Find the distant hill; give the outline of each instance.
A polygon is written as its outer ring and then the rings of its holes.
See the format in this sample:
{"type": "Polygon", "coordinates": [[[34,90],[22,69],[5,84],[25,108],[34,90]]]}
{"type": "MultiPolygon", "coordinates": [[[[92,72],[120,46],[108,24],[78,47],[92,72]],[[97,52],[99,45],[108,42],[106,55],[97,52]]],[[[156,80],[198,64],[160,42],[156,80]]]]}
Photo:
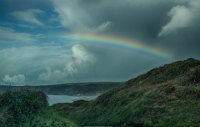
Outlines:
{"type": "Polygon", "coordinates": [[[41,90],[47,94],[58,95],[63,95],[80,96],[85,95],[83,96],[91,95],[95,95],[104,93],[109,90],[110,90],[115,87],[116,87],[123,83],[117,82],[93,82],[89,83],[71,83],[61,84],[53,85],[35,86],[0,86],[0,91],[4,91],[10,89],[19,89],[23,88],[37,90],[41,90]]]}
{"type": "Polygon", "coordinates": [[[81,125],[96,125],[127,126],[142,127],[144,126],[149,127],[153,126],[160,127],[195,127],[200,126],[200,120],[199,116],[200,112],[200,61],[191,58],[183,61],[180,61],[165,65],[161,67],[153,69],[147,73],[130,80],[119,86],[100,96],[95,100],[87,102],[88,101],[78,101],[71,104],[58,104],[53,106],[59,111],[64,112],[65,116],[69,118],[77,123],[81,125]]]}

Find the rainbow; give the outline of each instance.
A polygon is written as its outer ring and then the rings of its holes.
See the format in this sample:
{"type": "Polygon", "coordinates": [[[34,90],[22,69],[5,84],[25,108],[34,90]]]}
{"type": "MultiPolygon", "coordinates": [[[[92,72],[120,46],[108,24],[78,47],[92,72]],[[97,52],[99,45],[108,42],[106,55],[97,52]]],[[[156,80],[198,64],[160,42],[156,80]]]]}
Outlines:
{"type": "Polygon", "coordinates": [[[65,38],[76,41],[84,42],[99,43],[109,45],[117,46],[129,49],[135,51],[136,51],[140,53],[144,53],[144,54],[156,56],[164,58],[171,58],[173,57],[172,54],[166,51],[159,48],[152,47],[139,42],[134,40],[122,38],[117,37],[108,35],[92,34],[72,34],[65,36],[65,38]]]}

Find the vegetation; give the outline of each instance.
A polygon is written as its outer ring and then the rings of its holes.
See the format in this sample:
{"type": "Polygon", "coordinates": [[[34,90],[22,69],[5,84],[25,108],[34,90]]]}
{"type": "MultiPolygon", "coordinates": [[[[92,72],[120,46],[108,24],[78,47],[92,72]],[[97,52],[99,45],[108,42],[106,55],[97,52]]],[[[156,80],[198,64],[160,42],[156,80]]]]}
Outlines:
{"type": "Polygon", "coordinates": [[[60,115],[60,114],[48,107],[47,99],[45,94],[43,92],[39,91],[25,90],[26,89],[22,90],[14,90],[5,92],[0,95],[0,127],[76,127],[76,125],[60,115]]]}
{"type": "Polygon", "coordinates": [[[70,104],[58,104],[54,106],[57,110],[65,113],[66,117],[72,120],[81,125],[100,125],[123,126],[136,126],[140,127],[144,126],[169,127],[173,126],[174,127],[195,127],[200,126],[200,121],[199,117],[200,109],[200,81],[199,83],[200,75],[200,61],[192,59],[187,59],[189,60],[174,62],[176,63],[169,64],[159,68],[154,69],[134,79],[130,80],[124,84],[98,97],[96,100],[88,102],[82,102],[70,104]]]}
{"type": "Polygon", "coordinates": [[[51,108],[48,108],[44,110],[33,119],[30,121],[25,122],[22,126],[23,127],[78,127],[77,125],[70,121],[66,118],[62,116],[56,111],[51,108]]]}
{"type": "Polygon", "coordinates": [[[77,125],[70,121],[72,120],[82,126],[89,126],[87,125],[96,126],[115,126],[154,127],[152,126],[159,127],[195,127],[200,126],[200,121],[199,117],[200,111],[200,61],[192,59],[189,59],[184,61],[180,61],[157,68],[150,71],[145,74],[132,79],[100,96],[96,100],[90,101],[86,101],[80,100],[73,103],[57,104],[52,107],[48,106],[46,95],[42,91],[25,90],[11,90],[0,94],[0,127],[76,127],[77,125]]]}

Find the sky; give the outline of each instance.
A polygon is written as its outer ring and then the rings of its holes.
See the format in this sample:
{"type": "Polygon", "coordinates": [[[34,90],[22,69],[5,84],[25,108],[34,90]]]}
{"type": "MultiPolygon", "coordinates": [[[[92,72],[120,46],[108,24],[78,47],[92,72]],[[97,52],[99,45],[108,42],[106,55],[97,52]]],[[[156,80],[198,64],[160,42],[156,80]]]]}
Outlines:
{"type": "Polygon", "coordinates": [[[27,0],[0,0],[0,85],[41,85],[80,82],[104,82],[125,81],[135,77],[153,68],[178,60],[186,59],[192,57],[198,59],[200,58],[200,35],[200,0],[107,0],[27,0]]]}

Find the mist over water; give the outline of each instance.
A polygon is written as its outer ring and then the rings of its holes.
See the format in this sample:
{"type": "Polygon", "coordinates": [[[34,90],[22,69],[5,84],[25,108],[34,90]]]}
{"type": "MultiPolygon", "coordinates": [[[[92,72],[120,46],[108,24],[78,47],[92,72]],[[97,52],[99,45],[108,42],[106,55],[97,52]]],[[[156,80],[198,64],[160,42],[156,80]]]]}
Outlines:
{"type": "Polygon", "coordinates": [[[98,97],[98,95],[90,96],[75,96],[61,95],[47,95],[48,99],[49,106],[50,105],[51,105],[59,103],[71,103],[78,100],[88,100],[86,101],[92,100],[98,97]]]}

